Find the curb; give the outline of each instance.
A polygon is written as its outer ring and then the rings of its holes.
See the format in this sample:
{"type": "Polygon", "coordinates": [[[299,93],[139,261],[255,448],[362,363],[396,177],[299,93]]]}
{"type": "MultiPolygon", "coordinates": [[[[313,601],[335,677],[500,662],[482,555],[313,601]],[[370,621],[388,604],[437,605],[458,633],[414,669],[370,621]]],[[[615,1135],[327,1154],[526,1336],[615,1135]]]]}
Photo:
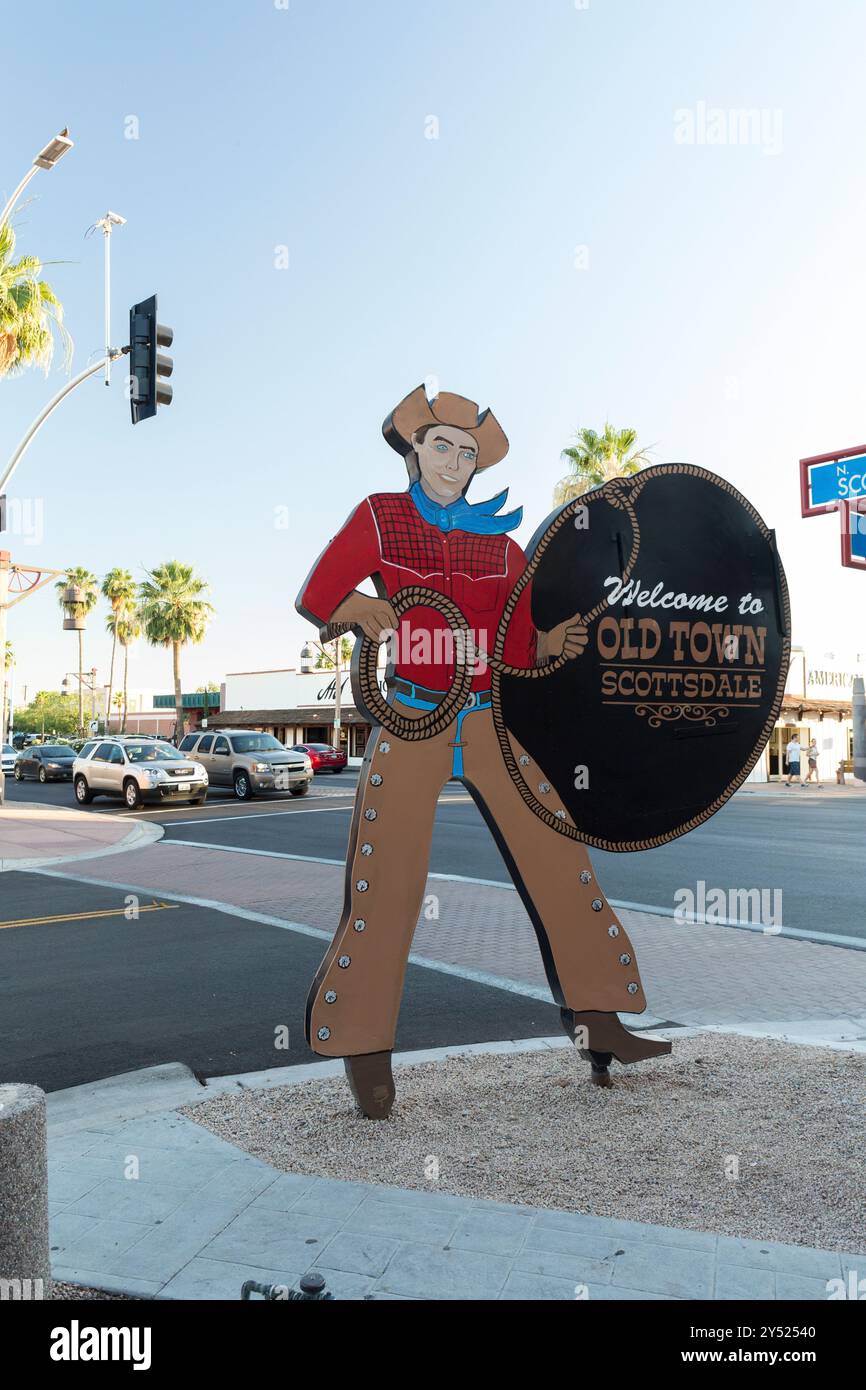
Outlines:
{"type": "MultiPolygon", "coordinates": [[[[140,821],[133,821],[131,830],[122,840],[110,846],[74,853],[25,859],[0,859],[0,873],[18,870],[27,871],[55,865],[62,865],[136,850],[156,842],[163,838],[165,832],[161,825],[140,821]]],[[[64,810],[62,814],[76,814],[64,810]]],[[[86,813],[91,815],[99,813],[86,813]]]]}
{"type": "MultiPolygon", "coordinates": [[[[199,1080],[187,1065],[179,1062],[158,1065],[47,1094],[49,1137],[58,1138],[83,1130],[94,1130],[151,1114],[199,1104],[220,1095],[304,1084],[313,1081],[343,1076],[342,1058],[199,1080]]],[[[836,1020],[790,1022],[772,1027],[762,1023],[696,1026],[650,1023],[643,1030],[673,1040],[711,1034],[780,1040],[796,1046],[810,1046],[866,1054],[866,1020],[836,1020]],[[836,1038],[810,1035],[820,1025],[846,1025],[853,1036],[836,1038]]],[[[458,1056],[508,1055],[566,1049],[574,1046],[565,1035],[460,1045],[393,1054],[394,1068],[427,1064],[458,1056]]]]}

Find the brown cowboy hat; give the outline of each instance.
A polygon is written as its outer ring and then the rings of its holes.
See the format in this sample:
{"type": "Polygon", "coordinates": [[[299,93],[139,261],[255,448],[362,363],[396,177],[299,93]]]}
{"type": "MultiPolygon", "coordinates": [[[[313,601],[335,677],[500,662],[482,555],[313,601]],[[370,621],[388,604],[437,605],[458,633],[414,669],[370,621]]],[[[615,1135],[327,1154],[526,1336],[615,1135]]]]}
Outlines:
{"type": "Polygon", "coordinates": [[[396,406],[383,423],[383,434],[388,444],[403,456],[412,451],[412,434],[421,427],[437,424],[446,425],[465,430],[473,436],[478,446],[477,470],[482,470],[500,461],[508,451],[509,442],[499,423],[489,409],[479,413],[477,403],[455,394],[441,391],[430,403],[423,384],[412,391],[396,406]]]}

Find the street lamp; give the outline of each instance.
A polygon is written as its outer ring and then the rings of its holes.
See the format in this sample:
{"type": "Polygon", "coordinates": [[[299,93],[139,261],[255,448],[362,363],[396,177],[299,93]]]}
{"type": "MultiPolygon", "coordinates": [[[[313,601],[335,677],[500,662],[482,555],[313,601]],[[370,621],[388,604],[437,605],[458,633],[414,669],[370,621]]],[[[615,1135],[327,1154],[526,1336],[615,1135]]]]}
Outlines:
{"type": "Polygon", "coordinates": [[[83,735],[83,698],[85,689],[91,693],[91,719],[96,721],[97,668],[93,667],[88,674],[81,672],[67,672],[60,683],[61,695],[65,697],[70,694],[70,675],[75,676],[79,683],[79,708],[78,729],[79,735],[83,735]]]}
{"type": "Polygon", "coordinates": [[[64,613],[63,631],[77,631],[79,647],[79,701],[78,718],[79,734],[83,734],[83,652],[83,633],[86,628],[85,615],[85,591],[80,587],[70,583],[63,591],[61,602],[64,613]]]}
{"type": "Polygon", "coordinates": [[[6,203],[0,216],[0,231],[5,226],[22,192],[39,169],[51,170],[74,145],[68,134],[68,128],[64,128],[61,132],[44,146],[34,158],[30,167],[6,203]]]}
{"type": "Polygon", "coordinates": [[[315,654],[314,650],[309,643],[305,643],[301,650],[300,657],[300,669],[302,674],[308,674],[313,668],[313,662],[315,654]]]}

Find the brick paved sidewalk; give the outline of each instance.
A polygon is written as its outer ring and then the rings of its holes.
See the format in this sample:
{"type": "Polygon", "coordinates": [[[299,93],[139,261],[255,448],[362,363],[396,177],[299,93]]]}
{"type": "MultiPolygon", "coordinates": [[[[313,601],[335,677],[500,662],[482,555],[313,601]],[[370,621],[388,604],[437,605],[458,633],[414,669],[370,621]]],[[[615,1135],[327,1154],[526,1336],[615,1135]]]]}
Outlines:
{"type": "MultiPolygon", "coordinates": [[[[672,918],[622,909],[620,913],[636,947],[650,1012],[658,1019],[692,1025],[719,1025],[849,1019],[854,1033],[865,1032],[866,952],[721,926],[676,923],[672,918]]],[[[145,849],[75,867],[76,876],[171,895],[175,893],[224,903],[317,930],[330,940],[342,906],[343,866],[194,847],[179,841],[163,841],[145,849]]],[[[426,890],[439,899],[439,920],[420,919],[413,944],[413,957],[549,997],[533,929],[517,893],[513,889],[431,877],[426,890]]]]}

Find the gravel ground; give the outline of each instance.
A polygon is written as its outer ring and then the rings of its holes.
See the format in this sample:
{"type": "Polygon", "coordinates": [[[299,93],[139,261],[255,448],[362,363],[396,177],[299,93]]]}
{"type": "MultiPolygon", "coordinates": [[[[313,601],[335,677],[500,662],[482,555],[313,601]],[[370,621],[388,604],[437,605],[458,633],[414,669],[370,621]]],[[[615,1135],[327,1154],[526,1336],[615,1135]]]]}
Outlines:
{"type": "Polygon", "coordinates": [[[60,1281],[53,1281],[51,1298],[57,1300],[116,1301],[142,1301],[134,1296],[121,1294],[60,1281]]]}
{"type": "Polygon", "coordinates": [[[588,1066],[569,1050],[458,1058],[395,1070],[398,1098],[389,1122],[372,1122],[357,1114],[343,1078],[216,1098],[183,1111],[194,1121],[281,1170],[464,1195],[859,1253],[866,1248],[864,1212],[863,1114],[866,1097],[866,1060],[862,1055],[707,1033],[674,1042],[674,1055],[624,1069],[613,1063],[614,1087],[604,1090],[588,1084],[588,1066]],[[725,1176],[732,1155],[738,1163],[738,1178],[725,1176]],[[431,1157],[438,1161],[438,1180],[427,1178],[431,1157]]]}

